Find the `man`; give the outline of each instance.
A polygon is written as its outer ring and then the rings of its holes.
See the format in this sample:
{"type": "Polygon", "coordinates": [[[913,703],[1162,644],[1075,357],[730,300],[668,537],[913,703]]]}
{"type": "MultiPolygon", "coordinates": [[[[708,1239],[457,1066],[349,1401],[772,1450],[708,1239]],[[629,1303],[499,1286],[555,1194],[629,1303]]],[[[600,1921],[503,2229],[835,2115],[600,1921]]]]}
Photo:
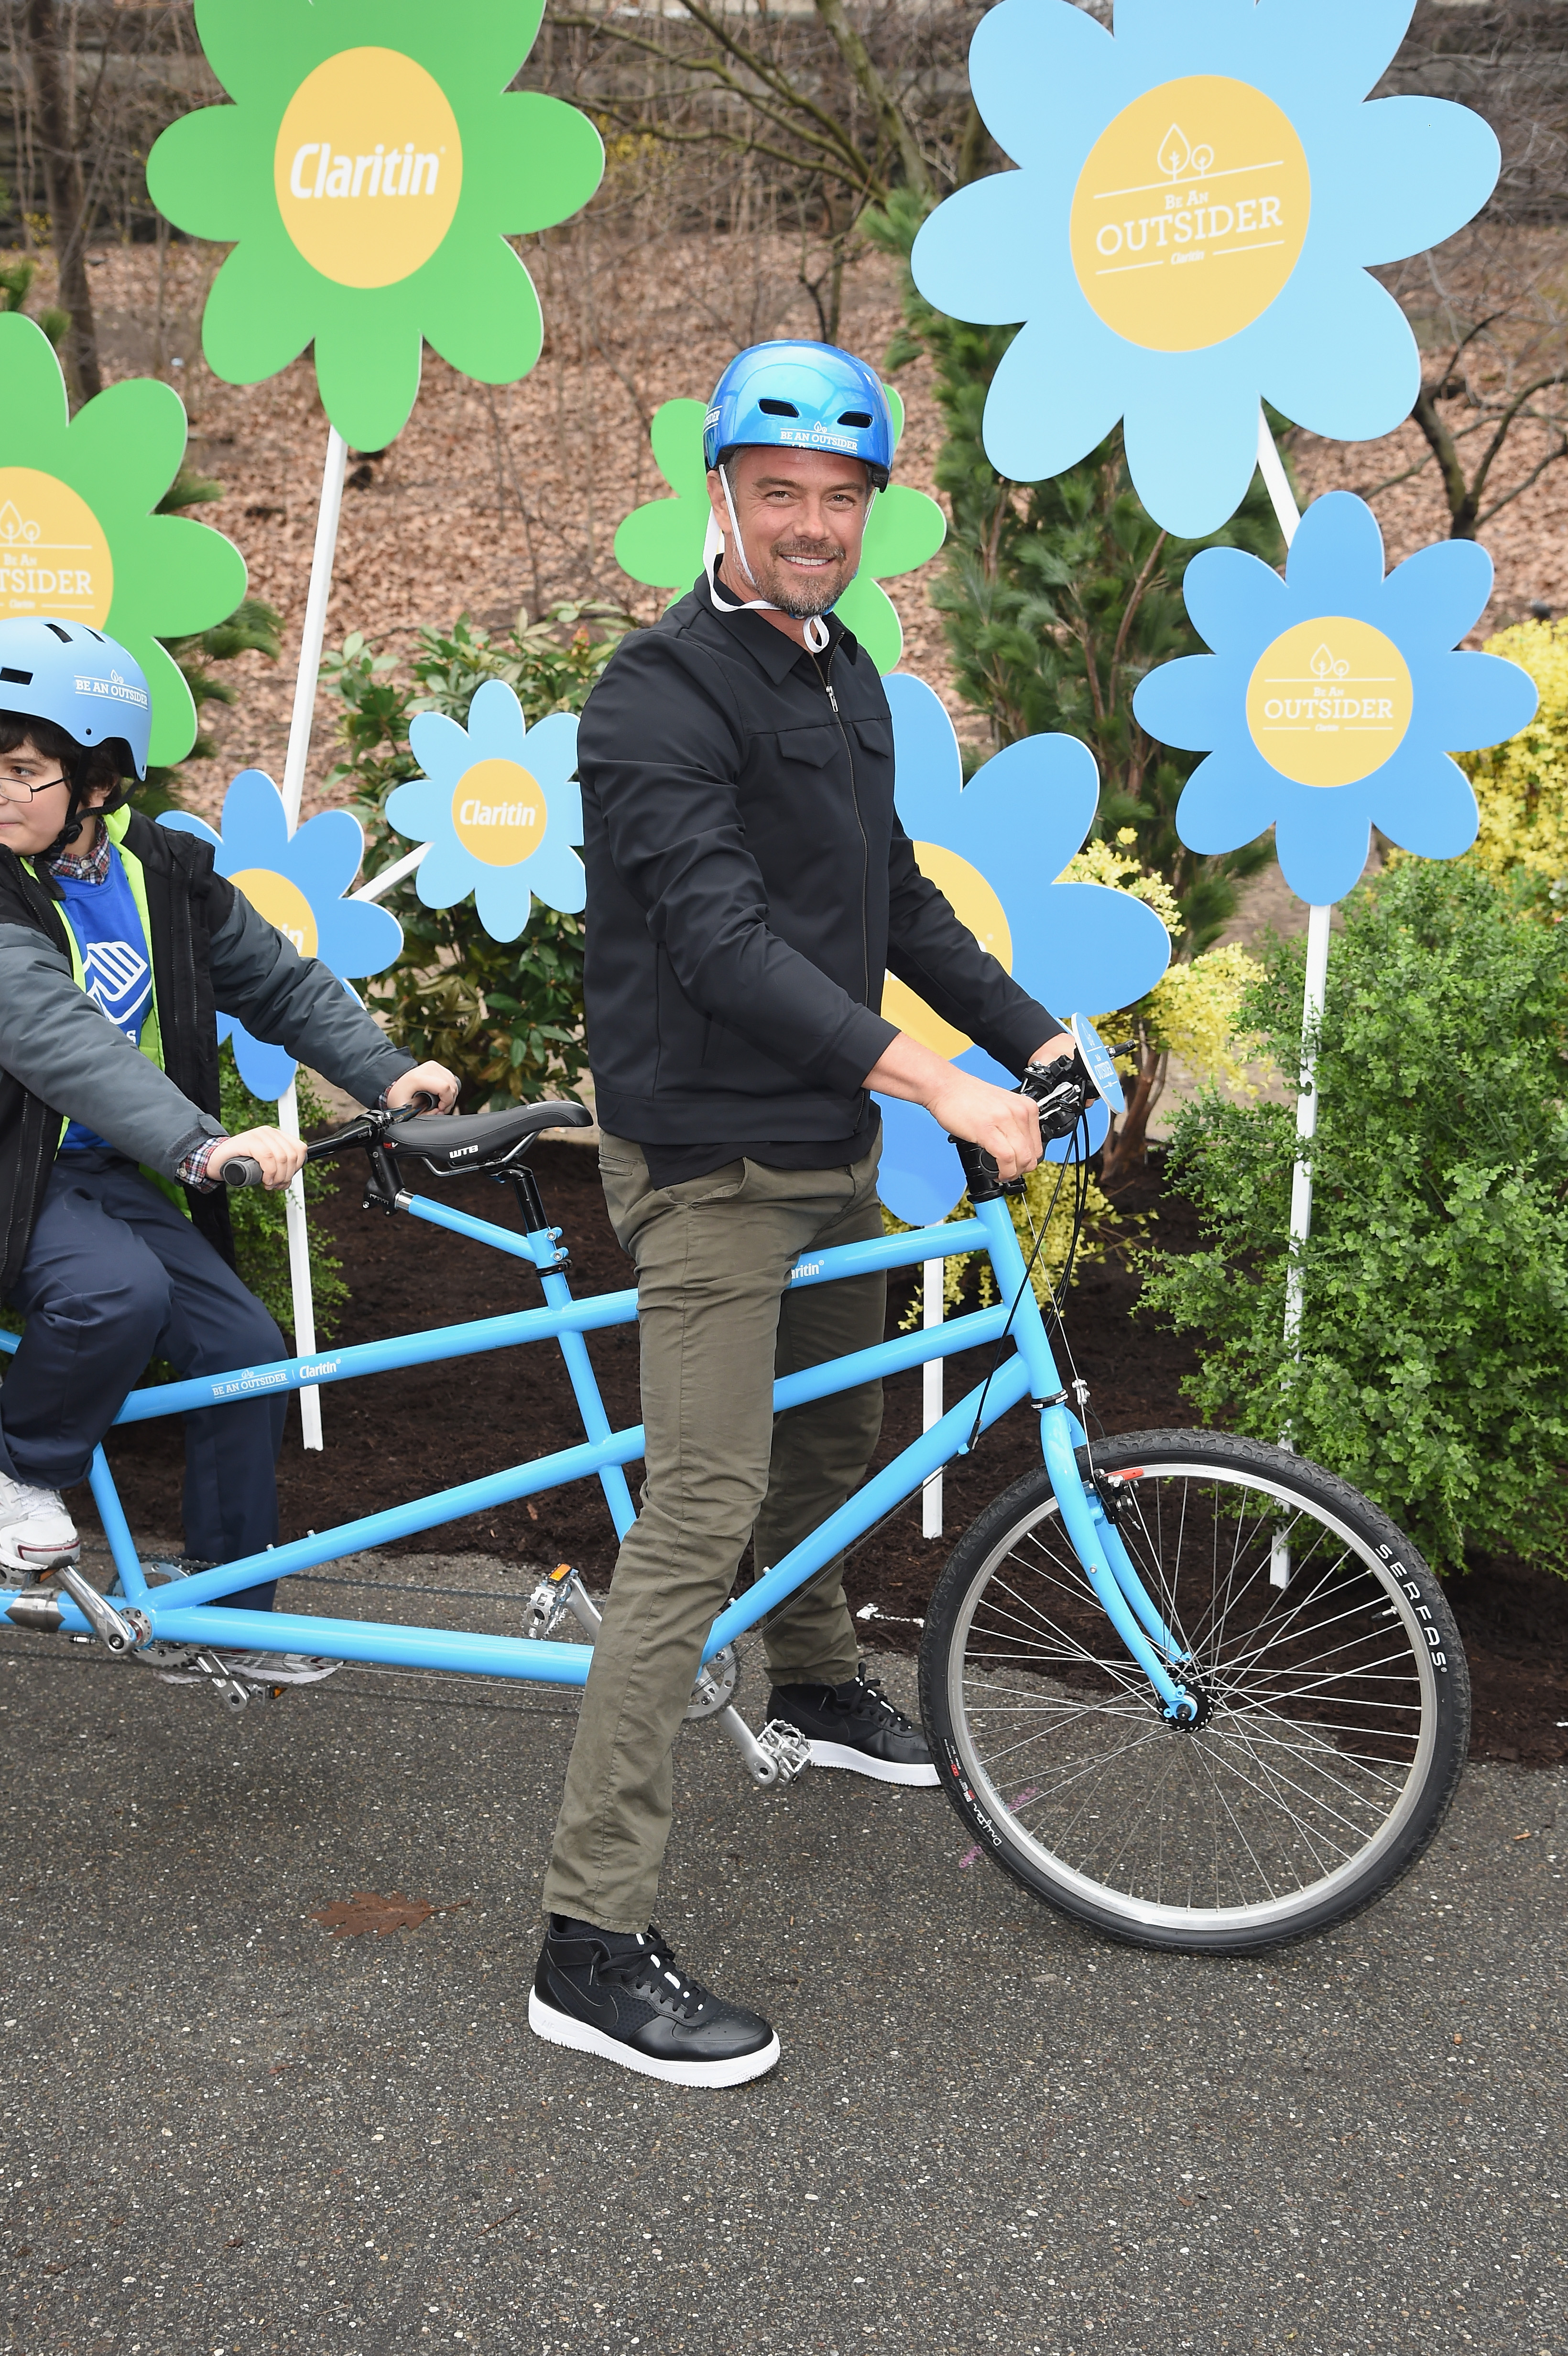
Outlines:
{"type": "MultiPolygon", "coordinates": [[[[236,1275],[221,1170],[235,1154],[255,1158],[270,1187],[283,1187],[304,1162],[304,1145],[269,1126],[226,1137],[219,1113],[218,1004],[365,1100],[398,1106],[426,1091],[450,1110],[458,1083],[440,1066],[414,1066],[323,964],[304,957],[213,868],[210,848],[123,808],[146,763],[152,711],[145,679],[127,649],[78,621],[0,621],[0,1298],[26,1314],[24,1335],[0,1389],[0,1567],[38,1577],[75,1559],[79,1538],[61,1494],[86,1477],[92,1455],[152,1356],[193,1376],[285,1355],[278,1326],[236,1275]]],[[[280,1395],[187,1415],[184,1529],[190,1558],[212,1563],[263,1552],[279,1536],[275,1471],[285,1401],[280,1395]]],[[[338,1665],[293,1655],[228,1654],[230,1668],[263,1682],[309,1682],[338,1665]]],[[[275,1581],[220,1599],[241,1609],[270,1610],[275,1581]]]]}
{"type": "MultiPolygon", "coordinates": [[[[688,1979],[649,1922],[670,1820],[671,1754],[709,1623],[727,1599],[749,1537],[759,1569],[778,1560],[859,1484],[879,1433],[880,1385],[772,1417],[773,1376],[877,1343],[883,1333],[884,1280],[877,1275],[791,1293],[788,1270],[802,1253],[880,1235],[876,1090],[923,1104],[949,1131],[986,1147],[1008,1178],[1034,1165],[1041,1146],[1036,1104],[959,1072],[879,1014],[885,968],[1013,1070],[1072,1050],[1060,1025],[980,948],[920,870],[894,811],[891,716],[875,666],[830,613],[858,569],[866,519],[892,462],[889,405],[872,369],[828,345],[773,343],[744,352],[723,374],[706,418],[709,488],[722,553],[658,624],[624,639],[584,710],[579,742],[588,886],[587,1013],[609,1214],[637,1269],[646,1474],[642,1514],[622,1547],[588,1685],[545,1889],[548,1924],[529,2012],[540,2036],[678,2083],[731,2085],[771,2068],[780,2048],[768,2024],[688,1979]]],[[[924,1740],[864,1676],[837,1565],[772,1617],[765,1633],[774,1715],[802,1730],[816,1762],[903,1783],[937,1782],[924,1740]]]]}

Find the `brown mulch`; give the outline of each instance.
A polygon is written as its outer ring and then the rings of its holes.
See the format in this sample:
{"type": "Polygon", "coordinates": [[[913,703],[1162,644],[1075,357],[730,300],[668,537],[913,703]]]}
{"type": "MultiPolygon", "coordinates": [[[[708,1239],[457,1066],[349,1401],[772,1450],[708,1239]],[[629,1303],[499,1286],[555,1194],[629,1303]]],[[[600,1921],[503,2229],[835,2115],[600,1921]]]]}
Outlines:
{"type": "MultiPolygon", "coordinates": [[[[324,1528],[579,1441],[583,1435],[564,1371],[552,1348],[445,1362],[327,1387],[323,1394],[325,1451],[306,1455],[292,1416],[280,1475],[283,1537],[324,1528]]],[[[1448,1586],[1469,1654],[1475,1697],[1474,1756],[1544,1766],[1568,1758],[1568,1582],[1522,1561],[1486,1563],[1448,1586]]],[[[338,1191],[324,1207],[352,1293],[335,1339],[340,1344],[506,1312],[541,1299],[532,1270],[418,1222],[359,1210],[360,1178],[346,1167],[338,1191]]],[[[917,1502],[866,1540],[852,1558],[847,1581],[852,1608],[875,1605],[878,1644],[913,1648],[933,1584],[955,1537],[1001,1488],[1039,1461],[1029,1418],[1011,1414],[945,1473],[945,1539],[923,1539],[917,1502]]],[[[1137,1280],[1115,1260],[1086,1269],[1072,1296],[1072,1347],[1108,1432],[1186,1425],[1191,1417],[1179,1386],[1197,1363],[1191,1343],[1134,1315],[1137,1280]]],[[[596,1482],[581,1482],[443,1528],[441,1545],[547,1563],[571,1559],[595,1586],[606,1582],[615,1556],[613,1529],[596,1482]]],[[[547,1205],[571,1248],[571,1281],[579,1295],[624,1289],[632,1273],[607,1224],[592,1151],[549,1142],[539,1148],[536,1164],[547,1205]]],[[[178,1493],[181,1454],[176,1423],[135,1425],[112,1437],[108,1450],[133,1528],[168,1529],[178,1493]]],[[[591,1336],[589,1344],[613,1427],[638,1419],[635,1330],[626,1327],[591,1336]]],[[[907,1445],[921,1427],[920,1377],[914,1371],[889,1382],[880,1462],[907,1445]]],[[[1189,1206],[1160,1192],[1157,1157],[1126,1206],[1157,1210],[1160,1242],[1179,1249],[1196,1241],[1189,1206]]],[[[519,1224],[507,1192],[473,1182],[453,1190],[458,1205],[511,1226],[519,1224]]],[[[989,1351],[950,1362],[945,1393],[950,1403],[985,1373],[989,1351]]],[[[896,1331],[914,1279],[901,1276],[891,1285],[889,1333],[896,1331]]]]}

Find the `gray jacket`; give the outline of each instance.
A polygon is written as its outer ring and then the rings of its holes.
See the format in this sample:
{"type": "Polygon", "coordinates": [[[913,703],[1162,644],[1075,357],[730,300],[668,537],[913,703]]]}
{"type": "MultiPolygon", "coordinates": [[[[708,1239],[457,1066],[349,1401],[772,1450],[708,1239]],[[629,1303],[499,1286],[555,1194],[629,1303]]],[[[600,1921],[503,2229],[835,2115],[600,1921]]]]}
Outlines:
{"type": "MultiPolygon", "coordinates": [[[[162,1071],[109,1021],[74,980],[66,930],[47,879],[8,852],[0,852],[0,1298],[18,1273],[65,1117],[82,1121],[134,1161],[170,1180],[201,1140],[225,1133],[219,1114],[216,1011],[219,1006],[257,1037],[276,1044],[364,1102],[373,1102],[412,1064],[319,960],[305,958],[211,867],[211,851],[191,836],[155,827],[134,813],[111,829],[140,861],[145,884],[164,1065],[162,1071]]],[[[228,1216],[221,1197],[188,1196],[197,1224],[223,1248],[228,1216]]]]}

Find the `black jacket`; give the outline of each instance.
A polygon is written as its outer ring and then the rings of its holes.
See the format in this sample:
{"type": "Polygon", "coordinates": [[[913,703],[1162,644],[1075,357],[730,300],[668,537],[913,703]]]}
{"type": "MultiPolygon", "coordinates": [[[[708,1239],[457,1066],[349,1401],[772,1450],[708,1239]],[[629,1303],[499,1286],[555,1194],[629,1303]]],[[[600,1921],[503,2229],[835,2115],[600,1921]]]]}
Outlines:
{"type": "MultiPolygon", "coordinates": [[[[81,1119],[133,1159],[168,1179],[203,1138],[221,1134],[216,1001],[260,1037],[275,1041],[368,1103],[412,1064],[324,965],[304,958],[213,869],[212,849],[192,835],[155,825],[133,811],[124,827],[124,847],[139,860],[144,878],[163,1066],[161,1070],[107,1020],[72,980],[68,937],[48,873],[0,848],[0,1299],[7,1295],[20,1270],[56,1154],[64,1116],[81,1119]]],[[[226,1194],[186,1190],[194,1224],[232,1262],[233,1250],[226,1194]]]]}
{"type": "Polygon", "coordinates": [[[920,869],[894,809],[893,728],[880,679],[870,659],[836,621],[828,651],[815,659],[758,614],[716,610],[702,581],[651,627],[626,636],[586,703],[578,737],[587,889],[586,1014],[599,1117],[607,1130],[642,1143],[836,1140],[854,1132],[867,1105],[862,1082],[897,1033],[879,1012],[887,969],[1007,1066],[1019,1072],[1056,1023],[976,941],[920,869]]]}

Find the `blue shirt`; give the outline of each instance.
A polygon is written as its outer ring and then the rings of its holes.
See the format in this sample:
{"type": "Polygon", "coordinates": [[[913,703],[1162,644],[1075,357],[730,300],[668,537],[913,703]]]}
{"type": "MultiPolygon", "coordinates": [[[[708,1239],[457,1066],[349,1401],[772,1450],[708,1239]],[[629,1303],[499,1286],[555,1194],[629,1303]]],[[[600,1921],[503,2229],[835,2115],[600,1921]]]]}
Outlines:
{"type": "MultiPolygon", "coordinates": [[[[133,1045],[138,1044],[152,1000],[152,975],[146,940],[132,888],[118,851],[110,843],[107,871],[101,882],[57,873],[65,917],[79,947],[87,994],[133,1045]]],[[[115,1150],[111,1143],[80,1121],[69,1122],[59,1151],[115,1150]]]]}

